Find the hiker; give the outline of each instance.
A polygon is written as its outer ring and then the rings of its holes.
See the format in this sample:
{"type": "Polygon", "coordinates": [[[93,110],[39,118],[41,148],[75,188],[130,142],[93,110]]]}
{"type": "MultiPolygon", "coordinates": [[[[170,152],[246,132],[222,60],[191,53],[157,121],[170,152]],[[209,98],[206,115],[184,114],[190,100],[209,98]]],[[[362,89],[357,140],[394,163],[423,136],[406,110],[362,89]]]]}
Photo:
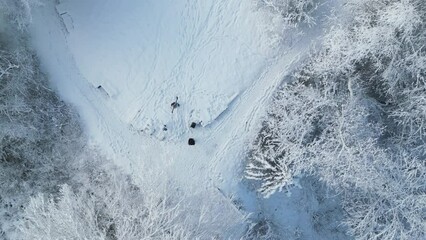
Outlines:
{"type": "Polygon", "coordinates": [[[193,121],[190,125],[191,128],[195,128],[197,124],[194,122],[193,121]]]}
{"type": "Polygon", "coordinates": [[[176,97],[176,101],[174,102],[171,103],[172,111],[173,114],[174,109],[180,106],[178,102],[177,101],[178,101],[178,97],[176,97]]]}
{"type": "Polygon", "coordinates": [[[195,145],[195,140],[193,138],[189,138],[188,141],[188,145],[195,145]]]}

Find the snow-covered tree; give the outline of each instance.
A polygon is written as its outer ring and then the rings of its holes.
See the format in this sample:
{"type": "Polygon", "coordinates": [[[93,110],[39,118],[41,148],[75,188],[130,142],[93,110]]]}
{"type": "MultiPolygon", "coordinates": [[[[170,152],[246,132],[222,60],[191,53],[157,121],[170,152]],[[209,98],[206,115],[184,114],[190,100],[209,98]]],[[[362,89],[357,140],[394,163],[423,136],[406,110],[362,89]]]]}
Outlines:
{"type": "Polygon", "coordinates": [[[424,213],[426,209],[425,153],[424,148],[425,136],[425,99],[426,51],[424,44],[426,37],[426,2],[417,0],[350,0],[343,7],[343,13],[339,14],[340,25],[329,23],[332,27],[325,36],[321,47],[295,74],[294,83],[284,85],[273,100],[262,130],[254,144],[246,170],[248,178],[259,180],[263,183],[259,190],[267,196],[278,190],[291,187],[295,179],[309,174],[317,177],[340,195],[342,206],[347,214],[345,222],[351,234],[360,239],[421,239],[425,237],[426,228],[424,213]]]}
{"type": "Polygon", "coordinates": [[[70,169],[74,155],[83,147],[84,143],[77,115],[72,108],[59,99],[49,87],[45,76],[39,72],[37,61],[31,51],[23,47],[2,44],[0,52],[0,204],[0,209],[5,213],[0,216],[1,227],[0,231],[9,232],[14,231],[13,222],[19,219],[21,210],[31,195],[41,192],[52,194],[58,191],[57,186],[66,182],[72,173],[70,169]]]}
{"type": "MultiPolygon", "coordinates": [[[[29,204],[25,209],[20,227],[20,236],[24,239],[129,239],[187,239],[201,236],[199,232],[186,224],[185,218],[190,218],[184,215],[182,203],[176,198],[169,198],[167,191],[160,189],[156,191],[145,191],[133,183],[129,177],[113,167],[105,164],[105,160],[91,158],[89,163],[87,159],[80,163],[81,171],[75,181],[79,184],[74,187],[63,185],[58,196],[54,198],[40,194],[32,198],[29,204]]],[[[90,156],[94,154],[85,152],[86,159],[90,156]]]]}
{"type": "Polygon", "coordinates": [[[357,189],[355,188],[344,199],[343,206],[347,213],[347,217],[345,222],[350,228],[350,233],[360,239],[421,239],[425,238],[426,226],[424,219],[424,213],[426,206],[426,199],[424,178],[426,180],[426,168],[423,161],[412,157],[409,153],[402,149],[396,149],[395,153],[389,154],[389,161],[382,161],[383,166],[370,166],[380,173],[380,178],[378,184],[376,179],[370,179],[368,183],[370,186],[368,190],[364,188],[357,189]]]}
{"type": "Polygon", "coordinates": [[[248,179],[262,180],[262,185],[259,190],[267,196],[272,194],[277,191],[294,184],[294,178],[305,172],[310,172],[312,168],[308,153],[307,148],[313,141],[318,131],[322,131],[322,121],[328,121],[322,118],[325,112],[333,111],[333,102],[329,101],[318,89],[300,84],[295,85],[285,85],[276,95],[257,140],[251,154],[252,159],[247,166],[246,172],[248,179]]]}
{"type": "Polygon", "coordinates": [[[252,240],[271,240],[280,239],[280,237],[276,232],[275,227],[276,228],[272,223],[266,220],[261,220],[255,223],[251,224],[250,224],[247,230],[241,239],[252,240]]]}
{"type": "Polygon", "coordinates": [[[146,239],[209,239],[214,237],[223,238],[241,219],[229,212],[222,206],[215,208],[217,197],[196,194],[186,195],[181,192],[170,182],[166,184],[144,185],[136,184],[130,176],[125,174],[103,157],[96,154],[96,150],[87,149],[78,156],[79,160],[74,162],[72,171],[75,174],[70,182],[72,185],[62,185],[59,196],[51,196],[44,194],[39,194],[31,199],[30,203],[26,206],[19,227],[18,239],[115,239],[119,240],[146,239]]]}
{"type": "Polygon", "coordinates": [[[287,84],[277,93],[251,155],[252,159],[248,164],[246,172],[248,178],[262,180],[263,184],[259,190],[268,196],[276,191],[293,184],[294,177],[301,176],[306,173],[313,173],[320,174],[322,179],[332,186],[337,186],[351,184],[365,184],[364,180],[375,176],[367,174],[370,170],[368,164],[371,160],[384,154],[378,147],[377,141],[381,134],[382,130],[379,123],[372,123],[369,118],[378,111],[370,101],[353,97],[341,102],[333,98],[333,94],[331,89],[321,91],[315,88],[296,83],[298,84],[287,84]],[[355,177],[357,172],[366,175],[361,178],[355,177]],[[351,167],[353,171],[348,171],[351,167]]]}
{"type": "Polygon", "coordinates": [[[26,27],[32,20],[32,16],[31,11],[33,7],[41,5],[44,0],[0,0],[0,10],[5,13],[6,13],[10,21],[11,21],[16,25],[18,29],[22,30],[26,28],[26,27]]]}
{"type": "Polygon", "coordinates": [[[302,23],[307,23],[305,24],[311,25],[315,24],[315,20],[312,13],[316,10],[319,1],[315,0],[259,0],[259,6],[269,9],[275,13],[281,15],[283,19],[287,26],[291,27],[295,27],[302,23]]]}

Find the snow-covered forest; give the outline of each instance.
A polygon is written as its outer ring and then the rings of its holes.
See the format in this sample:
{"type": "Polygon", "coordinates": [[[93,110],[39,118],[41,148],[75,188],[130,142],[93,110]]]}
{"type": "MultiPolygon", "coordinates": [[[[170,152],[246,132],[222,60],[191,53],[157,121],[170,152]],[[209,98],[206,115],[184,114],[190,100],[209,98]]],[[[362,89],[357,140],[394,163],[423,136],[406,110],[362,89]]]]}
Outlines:
{"type": "Polygon", "coordinates": [[[313,50],[310,57],[290,75],[274,96],[258,137],[254,143],[246,173],[248,178],[262,181],[259,190],[267,197],[277,191],[291,191],[302,177],[314,176],[335,192],[340,199],[345,213],[344,224],[349,227],[349,233],[357,239],[424,239],[426,230],[425,214],[426,208],[425,121],[426,105],[426,50],[424,45],[426,38],[426,5],[424,1],[353,0],[346,2],[330,21],[330,27],[317,49],[313,50]]]}
{"type": "Polygon", "coordinates": [[[426,239],[426,229],[426,48],[426,3],[422,0],[220,0],[216,1],[130,0],[0,0],[0,239],[370,239],[426,239]]]}

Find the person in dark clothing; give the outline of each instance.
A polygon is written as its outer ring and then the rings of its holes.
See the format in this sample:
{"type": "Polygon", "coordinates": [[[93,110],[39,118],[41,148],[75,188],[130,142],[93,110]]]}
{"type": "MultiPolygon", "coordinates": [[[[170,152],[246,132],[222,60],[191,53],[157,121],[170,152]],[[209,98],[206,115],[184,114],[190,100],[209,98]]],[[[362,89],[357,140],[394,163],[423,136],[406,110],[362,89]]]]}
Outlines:
{"type": "Polygon", "coordinates": [[[190,126],[191,128],[195,128],[197,124],[194,122],[192,122],[190,126]]]}
{"type": "Polygon", "coordinates": [[[195,140],[193,138],[189,138],[188,141],[188,145],[195,145],[195,140]]]}
{"type": "Polygon", "coordinates": [[[178,102],[177,101],[178,101],[178,97],[176,97],[176,101],[175,101],[171,103],[172,110],[172,114],[174,110],[175,109],[180,106],[178,102]]]}

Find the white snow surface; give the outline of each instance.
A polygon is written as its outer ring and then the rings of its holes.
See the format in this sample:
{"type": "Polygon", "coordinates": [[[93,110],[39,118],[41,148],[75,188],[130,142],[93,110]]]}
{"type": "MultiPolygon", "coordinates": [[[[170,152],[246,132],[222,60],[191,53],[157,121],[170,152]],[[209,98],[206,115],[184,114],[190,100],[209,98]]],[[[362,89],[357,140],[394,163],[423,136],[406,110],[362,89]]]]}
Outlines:
{"type": "Polygon", "coordinates": [[[123,121],[134,128],[159,137],[181,141],[181,135],[189,131],[187,127],[193,121],[205,126],[211,123],[226,110],[233,100],[251,86],[273,54],[274,43],[269,41],[266,23],[259,12],[254,12],[250,1],[230,0],[213,1],[137,0],[111,1],[63,0],[57,7],[59,13],[63,18],[67,32],[68,46],[82,75],[95,87],[101,86],[107,94],[110,110],[123,121]],[[180,107],[172,115],[171,104],[178,95],[180,107]],[[168,129],[167,134],[161,134],[163,125],[167,125],[168,129]]]}
{"type": "MultiPolygon", "coordinates": [[[[258,9],[252,0],[143,0],[61,0],[58,5],[53,2],[35,10],[30,31],[32,37],[31,41],[39,56],[42,68],[47,72],[54,86],[65,100],[74,104],[80,114],[86,131],[93,145],[100,146],[116,163],[145,184],[156,181],[156,176],[168,176],[163,182],[172,181],[184,191],[201,193],[206,200],[216,201],[211,210],[223,215],[223,223],[243,231],[243,226],[237,224],[249,212],[273,211],[277,207],[272,203],[270,208],[259,202],[255,194],[241,187],[242,167],[248,144],[256,137],[262,117],[272,94],[282,80],[308,52],[311,41],[309,37],[299,36],[292,38],[291,44],[283,43],[280,17],[258,9]],[[178,95],[180,107],[172,113],[170,104],[178,95]],[[191,137],[196,140],[195,146],[189,146],[186,141],[191,137]],[[188,126],[193,121],[202,123],[194,129],[188,126]],[[235,201],[239,201],[242,209],[235,207],[235,201]],[[167,132],[161,129],[167,124],[167,132]]],[[[309,221],[309,214],[296,216],[282,208],[281,223],[286,224],[294,218],[300,219],[292,226],[280,226],[300,229],[310,238],[320,239],[307,224],[297,225],[309,221]]]]}

